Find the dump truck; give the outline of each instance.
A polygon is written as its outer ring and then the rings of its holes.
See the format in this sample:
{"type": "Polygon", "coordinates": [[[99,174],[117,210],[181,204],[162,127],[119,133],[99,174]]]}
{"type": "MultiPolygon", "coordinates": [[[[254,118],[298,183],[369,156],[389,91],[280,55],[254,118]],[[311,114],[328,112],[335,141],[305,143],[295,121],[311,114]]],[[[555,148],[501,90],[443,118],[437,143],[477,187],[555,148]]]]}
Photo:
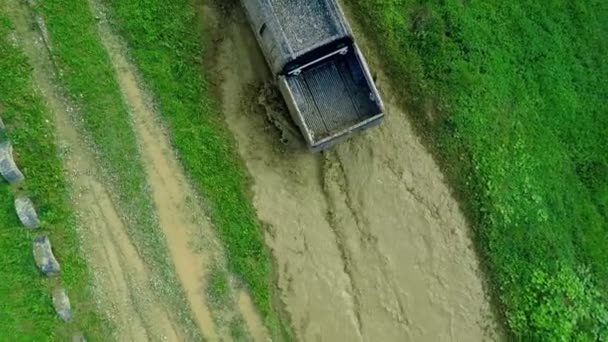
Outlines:
{"type": "Polygon", "coordinates": [[[384,117],[384,107],[366,62],[354,38],[340,5],[334,0],[240,0],[246,15],[280,91],[286,102],[291,117],[300,130],[309,148],[314,152],[323,151],[355,133],[378,125],[384,117]]]}

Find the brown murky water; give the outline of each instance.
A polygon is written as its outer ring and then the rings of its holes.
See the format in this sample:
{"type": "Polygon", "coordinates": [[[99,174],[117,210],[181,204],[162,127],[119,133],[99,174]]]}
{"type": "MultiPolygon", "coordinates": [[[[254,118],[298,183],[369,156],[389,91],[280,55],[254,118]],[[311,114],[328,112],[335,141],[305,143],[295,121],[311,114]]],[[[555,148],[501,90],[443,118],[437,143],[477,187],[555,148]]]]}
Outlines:
{"type": "Polygon", "coordinates": [[[100,22],[99,27],[100,36],[113,64],[121,90],[131,112],[144,163],[160,225],[163,230],[177,273],[189,299],[198,324],[207,338],[214,340],[219,339],[211,314],[204,297],[206,274],[211,256],[194,252],[191,240],[196,240],[195,234],[205,235],[212,231],[210,224],[200,218],[201,209],[188,205],[189,199],[195,199],[194,193],[187,183],[186,178],[173,153],[165,133],[157,122],[152,108],[144,98],[144,93],[138,84],[131,66],[121,51],[121,47],[105,22],[100,22]]]}
{"type": "Polygon", "coordinates": [[[414,133],[405,113],[399,107],[379,67],[379,84],[387,105],[387,118],[381,126],[349,140],[323,155],[313,155],[304,150],[280,145],[279,135],[267,120],[268,108],[259,104],[257,92],[270,77],[263,58],[242,13],[237,9],[229,18],[209,18],[208,23],[221,22],[221,27],[212,28],[213,37],[223,37],[217,47],[217,79],[222,93],[223,111],[239,145],[239,151],[253,179],[254,202],[259,218],[267,224],[266,241],[278,266],[278,287],[298,337],[302,341],[479,341],[495,339],[492,314],[483,288],[478,263],[469,238],[469,229],[437,166],[414,133]]]}
{"type": "MultiPolygon", "coordinates": [[[[74,109],[53,82],[54,67],[46,47],[52,43],[52,38],[34,29],[32,13],[25,5],[16,3],[5,6],[17,27],[17,35],[34,67],[34,78],[55,118],[55,124],[64,155],[64,161],[73,190],[74,203],[81,226],[79,230],[83,250],[93,271],[97,300],[101,309],[115,326],[114,335],[108,339],[120,341],[187,341],[193,336],[176,319],[176,314],[168,311],[166,304],[153,288],[154,277],[129,238],[121,209],[115,206],[111,190],[102,175],[93,150],[88,147],[86,135],[80,125],[79,113],[74,109]]],[[[211,265],[223,267],[221,247],[213,235],[213,229],[173,151],[162,125],[157,119],[149,100],[137,79],[134,67],[128,62],[117,36],[113,35],[98,4],[92,1],[91,6],[98,18],[99,35],[115,68],[116,76],[125,101],[129,107],[160,226],[163,230],[172,262],[201,332],[210,341],[231,340],[227,323],[218,325],[207,303],[205,292],[207,273],[211,265]]],[[[242,317],[248,334],[256,341],[268,341],[268,334],[246,291],[233,288],[234,307],[222,309],[231,316],[242,317]]],[[[44,18],[38,17],[38,25],[44,24],[44,18]]]]}

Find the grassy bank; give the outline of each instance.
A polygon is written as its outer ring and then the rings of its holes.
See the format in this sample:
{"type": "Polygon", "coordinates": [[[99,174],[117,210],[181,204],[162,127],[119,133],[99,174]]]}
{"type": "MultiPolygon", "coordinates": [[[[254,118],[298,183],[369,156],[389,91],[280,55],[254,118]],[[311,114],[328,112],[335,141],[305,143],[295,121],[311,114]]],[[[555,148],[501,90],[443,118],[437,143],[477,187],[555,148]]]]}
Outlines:
{"type": "Polygon", "coordinates": [[[395,86],[413,110],[417,126],[432,144],[465,201],[464,205],[475,226],[481,253],[487,264],[509,328],[516,337],[526,340],[559,340],[608,338],[608,253],[605,247],[608,243],[608,68],[607,60],[608,3],[600,1],[573,2],[557,0],[543,6],[538,2],[424,1],[356,0],[351,5],[375,41],[378,52],[387,66],[395,86]]]}
{"type": "Polygon", "coordinates": [[[154,276],[153,282],[160,295],[174,305],[174,312],[181,318],[181,322],[195,335],[197,330],[191,319],[191,314],[183,292],[174,274],[163,235],[157,222],[148,187],[129,113],[116,80],[113,67],[97,33],[96,21],[86,0],[43,1],[33,10],[44,17],[51,41],[53,57],[58,69],[59,83],[65,90],[70,99],[78,108],[83,124],[97,151],[107,180],[113,190],[123,217],[127,222],[128,232],[132,241],[154,276]]]}
{"type": "Polygon", "coordinates": [[[8,185],[0,184],[0,279],[0,311],[2,315],[0,326],[3,338],[12,341],[43,341],[70,340],[73,333],[82,329],[89,340],[102,340],[108,333],[107,322],[96,313],[90,286],[91,277],[84,259],[80,253],[73,212],[70,210],[68,192],[63,177],[63,172],[56,145],[52,120],[40,97],[32,88],[31,68],[24,54],[10,43],[11,23],[0,15],[0,93],[0,115],[6,124],[9,136],[15,147],[15,156],[26,178],[24,191],[31,196],[37,207],[44,230],[49,232],[57,257],[62,267],[61,279],[71,299],[75,320],[69,324],[61,322],[54,312],[50,295],[51,288],[58,280],[44,279],[37,270],[32,255],[32,234],[22,228],[14,211],[13,196],[8,185]]]}
{"type": "Polygon", "coordinates": [[[206,47],[202,43],[205,39],[201,32],[201,24],[190,1],[180,0],[167,1],[155,0],[120,1],[109,0],[113,21],[118,30],[128,43],[131,55],[157,102],[162,117],[171,131],[171,140],[179,154],[180,159],[196,188],[207,199],[211,217],[226,248],[230,270],[239,276],[248,287],[254,302],[261,312],[271,334],[277,338],[289,338],[289,334],[274,306],[271,276],[271,263],[262,238],[262,233],[249,200],[246,195],[245,177],[231,140],[217,106],[210,99],[210,89],[204,78],[202,57],[206,47]]]}

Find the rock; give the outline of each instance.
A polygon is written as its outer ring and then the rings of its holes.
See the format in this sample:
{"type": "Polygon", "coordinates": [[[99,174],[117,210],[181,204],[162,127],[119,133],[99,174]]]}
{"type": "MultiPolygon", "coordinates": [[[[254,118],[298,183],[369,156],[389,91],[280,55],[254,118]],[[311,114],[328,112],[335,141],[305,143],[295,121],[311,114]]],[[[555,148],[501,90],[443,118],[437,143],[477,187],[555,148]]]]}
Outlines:
{"type": "Polygon", "coordinates": [[[18,216],[21,222],[26,228],[31,229],[39,228],[40,222],[31,199],[25,196],[20,196],[15,199],[15,208],[18,216]]]}
{"type": "Polygon", "coordinates": [[[53,276],[57,275],[60,271],[60,265],[56,259],[52,251],[51,243],[49,238],[46,234],[42,234],[37,236],[34,240],[33,248],[34,258],[37,265],[41,272],[46,276],[53,276]]]}
{"type": "Polygon", "coordinates": [[[12,146],[8,140],[7,140],[0,143],[0,173],[5,180],[11,184],[19,182],[23,180],[24,176],[18,168],[13,159],[12,150],[12,146]]]}
{"type": "Polygon", "coordinates": [[[37,26],[42,36],[43,40],[44,43],[49,50],[50,52],[52,49],[51,42],[46,24],[45,20],[44,19],[41,15],[36,15],[34,19],[37,26]]]}
{"type": "Polygon", "coordinates": [[[57,314],[63,321],[67,322],[71,320],[72,316],[70,301],[64,288],[59,286],[54,289],[52,293],[53,306],[57,314]]]}
{"type": "Polygon", "coordinates": [[[86,340],[83,334],[81,333],[75,333],[72,338],[72,342],[86,342],[86,340]]]}

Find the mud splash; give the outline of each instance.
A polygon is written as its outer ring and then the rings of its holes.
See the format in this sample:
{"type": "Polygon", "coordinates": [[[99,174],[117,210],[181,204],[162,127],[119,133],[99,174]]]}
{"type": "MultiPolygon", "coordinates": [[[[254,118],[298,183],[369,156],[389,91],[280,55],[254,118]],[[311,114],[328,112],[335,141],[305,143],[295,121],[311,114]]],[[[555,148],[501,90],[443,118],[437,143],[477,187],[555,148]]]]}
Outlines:
{"type": "Polygon", "coordinates": [[[42,38],[39,32],[34,31],[29,11],[24,5],[15,3],[6,6],[7,11],[13,20],[20,42],[33,67],[34,80],[54,117],[68,179],[72,188],[73,203],[78,215],[80,242],[94,275],[96,295],[100,308],[114,324],[115,328],[113,338],[122,341],[147,341],[151,339],[163,339],[173,341],[183,341],[185,336],[159,299],[151,286],[152,277],[128,237],[126,227],[113,203],[110,193],[98,171],[100,169],[96,162],[93,152],[88,148],[78,118],[78,114],[53,84],[53,66],[42,38]]]}
{"type": "Polygon", "coordinates": [[[300,340],[396,341],[409,340],[453,340],[474,341],[494,339],[491,312],[483,287],[478,264],[468,236],[468,227],[436,164],[416,137],[406,115],[399,109],[383,74],[379,71],[379,81],[387,106],[387,119],[381,126],[347,141],[324,155],[312,155],[301,149],[287,149],[279,142],[280,136],[267,120],[267,111],[248,90],[254,87],[260,88],[270,77],[263,58],[241,11],[237,9],[232,16],[222,21],[221,33],[227,36],[218,49],[218,71],[226,121],[236,137],[240,152],[254,181],[254,203],[260,219],[267,223],[266,241],[278,265],[278,286],[300,340]]]}

